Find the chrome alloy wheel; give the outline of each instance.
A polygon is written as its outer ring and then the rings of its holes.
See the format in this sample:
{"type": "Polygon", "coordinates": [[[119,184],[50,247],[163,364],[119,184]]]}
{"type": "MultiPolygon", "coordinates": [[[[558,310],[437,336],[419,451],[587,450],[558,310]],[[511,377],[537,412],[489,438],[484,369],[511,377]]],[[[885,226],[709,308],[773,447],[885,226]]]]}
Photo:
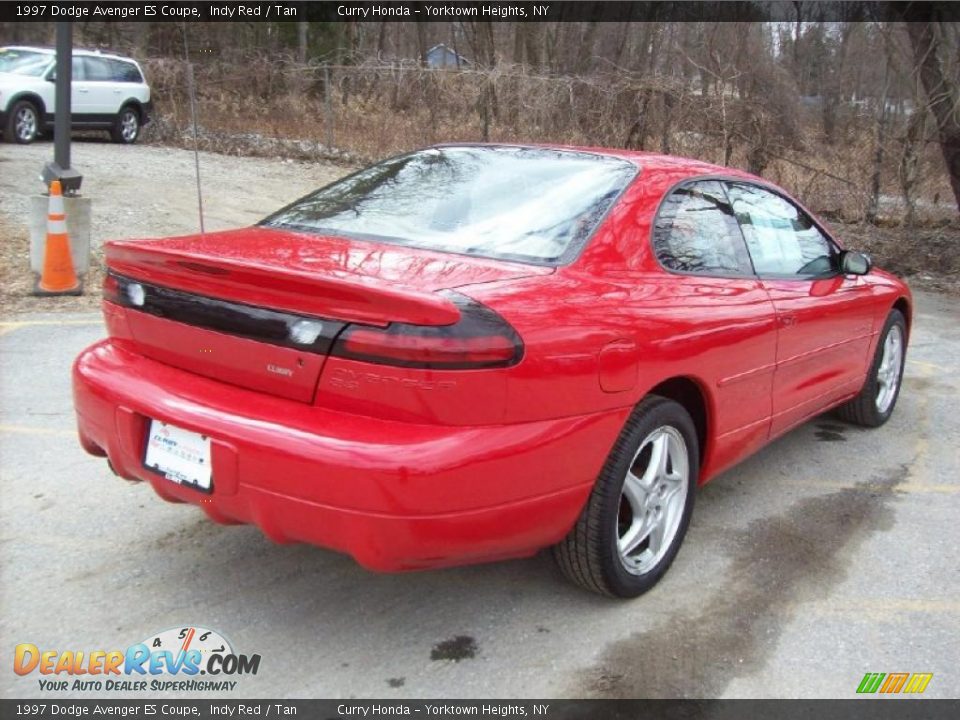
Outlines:
{"type": "Polygon", "coordinates": [[[23,142],[28,142],[34,139],[38,130],[38,120],[36,112],[31,106],[25,105],[16,112],[14,123],[15,131],[18,139],[23,142]]]}
{"type": "Polygon", "coordinates": [[[139,129],[139,121],[136,113],[132,110],[126,110],[121,117],[120,126],[120,130],[123,140],[128,143],[132,142],[136,139],[139,129]]]}
{"type": "Polygon", "coordinates": [[[890,328],[884,342],[883,352],[880,364],[877,370],[877,385],[876,408],[882,414],[887,412],[896,396],[900,381],[903,358],[903,335],[900,326],[893,324],[890,328]]]}
{"type": "Polygon", "coordinates": [[[687,445],[681,433],[671,426],[663,426],[650,433],[641,443],[626,475],[621,493],[616,533],[619,556],[624,569],[635,575],[643,575],[656,566],[670,548],[679,528],[689,490],[689,465],[687,445]]]}

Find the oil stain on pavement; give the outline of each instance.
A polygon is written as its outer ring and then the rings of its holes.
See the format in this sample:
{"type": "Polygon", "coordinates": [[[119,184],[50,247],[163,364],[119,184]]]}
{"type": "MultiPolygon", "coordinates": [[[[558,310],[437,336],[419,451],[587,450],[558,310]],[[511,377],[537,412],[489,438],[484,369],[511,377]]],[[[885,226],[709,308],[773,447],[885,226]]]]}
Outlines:
{"type": "Polygon", "coordinates": [[[847,426],[829,423],[817,423],[816,428],[815,436],[819,441],[834,442],[845,442],[847,438],[843,435],[847,429],[847,426]]]}
{"type": "Polygon", "coordinates": [[[460,635],[451,639],[439,642],[432,648],[431,652],[430,659],[434,661],[441,660],[447,660],[458,662],[461,660],[475,657],[478,647],[474,638],[466,635],[460,635]]]}
{"type": "Polygon", "coordinates": [[[908,465],[902,465],[877,478],[835,492],[798,501],[782,515],[755,520],[734,538],[731,554],[736,558],[716,592],[687,611],[680,611],[649,631],[634,634],[607,647],[597,664],[583,672],[569,695],[575,697],[614,698],[661,698],[718,697],[733,679],[760,670],[777,645],[779,635],[800,602],[823,592],[846,577],[844,554],[853,551],[870,534],[892,528],[895,516],[890,504],[898,487],[908,476],[908,465]]]}

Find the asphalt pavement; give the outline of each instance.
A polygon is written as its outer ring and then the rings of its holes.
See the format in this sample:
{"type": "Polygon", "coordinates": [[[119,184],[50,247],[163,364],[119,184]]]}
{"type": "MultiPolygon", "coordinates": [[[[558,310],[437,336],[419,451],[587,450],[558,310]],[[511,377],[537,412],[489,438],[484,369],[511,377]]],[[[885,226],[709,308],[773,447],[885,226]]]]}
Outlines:
{"type": "Polygon", "coordinates": [[[30,642],[43,649],[119,650],[165,629],[190,626],[216,629],[240,652],[262,656],[258,675],[237,678],[237,689],[224,697],[439,698],[656,697],[852,697],[865,672],[933,672],[925,697],[958,697],[957,647],[960,636],[960,412],[960,304],[956,299],[920,293],[900,403],[891,421],[879,430],[862,430],[825,415],[800,427],[700,490],[689,536],[673,568],[654,591],[629,603],[595,597],[563,582],[547,554],[521,561],[405,575],[374,575],[334,552],[301,545],[275,545],[254,528],[215,526],[195,507],[164,503],[146,486],[114,478],[103,460],[84,455],[75,438],[68,369],[77,352],[105,334],[97,314],[27,315],[0,321],[0,655],[0,694],[4,697],[90,697],[81,691],[41,692],[37,672],[23,678],[10,671],[14,645],[30,642]]]}

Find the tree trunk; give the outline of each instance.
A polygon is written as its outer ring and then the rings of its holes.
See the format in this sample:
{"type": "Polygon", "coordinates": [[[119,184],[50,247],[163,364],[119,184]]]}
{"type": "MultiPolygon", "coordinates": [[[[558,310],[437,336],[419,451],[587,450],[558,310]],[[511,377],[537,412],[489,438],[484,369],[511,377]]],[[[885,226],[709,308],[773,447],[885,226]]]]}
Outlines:
{"type": "Polygon", "coordinates": [[[524,27],[525,45],[525,52],[526,62],[533,68],[535,72],[539,71],[542,64],[542,46],[541,48],[542,37],[541,26],[536,23],[520,23],[524,27]]]}
{"type": "Polygon", "coordinates": [[[416,28],[416,34],[420,66],[426,66],[427,60],[427,54],[426,25],[427,24],[418,22],[419,23],[414,23],[416,28]]]}
{"type": "Polygon", "coordinates": [[[671,150],[671,140],[673,125],[673,112],[675,104],[675,100],[670,89],[662,92],[661,96],[663,105],[663,111],[664,115],[663,120],[661,136],[661,152],[664,154],[670,154],[671,150]]]}
{"type": "Polygon", "coordinates": [[[308,31],[309,23],[305,21],[298,21],[298,59],[300,64],[302,65],[306,64],[307,59],[308,41],[308,31]]]}
{"type": "Polygon", "coordinates": [[[594,47],[596,39],[597,22],[589,22],[583,35],[578,49],[578,53],[576,63],[576,73],[582,75],[586,74],[592,69],[594,47]]]}
{"type": "Polygon", "coordinates": [[[835,142],[838,107],[843,94],[842,81],[849,39],[853,26],[851,22],[845,22],[840,25],[840,42],[833,67],[826,77],[826,86],[823,94],[822,117],[823,129],[826,142],[831,146],[835,142]]]}
{"type": "Polygon", "coordinates": [[[914,189],[918,179],[919,157],[926,131],[926,118],[927,114],[924,108],[917,107],[909,120],[904,139],[898,171],[902,197],[905,207],[904,224],[909,227],[915,223],[916,215],[916,200],[914,194],[914,189]]]}
{"type": "Polygon", "coordinates": [[[946,23],[934,21],[939,12],[935,3],[908,3],[904,14],[916,64],[927,97],[928,107],[936,122],[939,142],[957,207],[960,212],[960,109],[960,90],[944,68],[947,54],[941,46],[941,41],[945,39],[946,23]]]}
{"type": "Polygon", "coordinates": [[[524,32],[527,24],[522,23],[516,23],[514,27],[514,34],[513,38],[514,42],[513,53],[513,64],[521,67],[524,63],[524,32]]]}
{"type": "Polygon", "coordinates": [[[887,102],[887,94],[885,89],[881,101],[881,105],[876,123],[874,163],[871,176],[870,191],[865,217],[867,222],[874,224],[878,218],[881,188],[881,179],[884,156],[884,144],[886,132],[886,124],[888,113],[886,106],[887,102]]]}

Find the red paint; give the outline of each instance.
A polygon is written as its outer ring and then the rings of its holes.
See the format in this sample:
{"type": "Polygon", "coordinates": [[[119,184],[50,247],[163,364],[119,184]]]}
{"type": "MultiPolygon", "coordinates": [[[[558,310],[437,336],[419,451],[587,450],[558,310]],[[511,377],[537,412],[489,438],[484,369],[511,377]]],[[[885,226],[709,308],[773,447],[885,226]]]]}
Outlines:
{"type": "MultiPolygon", "coordinates": [[[[701,392],[707,416],[701,484],[802,421],[853,396],[862,384],[884,319],[896,300],[911,301],[904,283],[877,269],[866,276],[812,280],[727,279],[668,273],[653,256],[650,235],[658,203],[677,181],[707,175],[761,182],[741,172],[669,157],[609,150],[638,164],[642,169],[575,262],[552,268],[259,228],[180,238],[108,244],[108,267],[141,281],[262,307],[384,327],[388,322],[441,327],[458,323],[461,313],[444,289],[468,298],[496,312],[522,340],[522,360],[507,367],[431,371],[307,353],[173,322],[107,302],[103,305],[110,338],[84,351],[73,366],[75,402],[82,446],[96,455],[104,452],[123,477],[146,480],[167,500],[196,503],[216,521],[254,523],[277,542],[305,541],[347,552],[367,567],[386,570],[422,568],[528,555],[561,539],[573,524],[618,433],[635,404],[663,381],[684,377],[701,392]],[[211,436],[214,491],[208,496],[146,471],[141,465],[148,417],[211,436]],[[264,372],[267,363],[294,371],[288,376],[264,372]]],[[[505,344],[485,349],[495,361],[509,354],[505,344]]],[[[357,334],[354,349],[380,340],[357,334]]],[[[395,341],[397,355],[409,352],[408,340],[395,341]]]]}

